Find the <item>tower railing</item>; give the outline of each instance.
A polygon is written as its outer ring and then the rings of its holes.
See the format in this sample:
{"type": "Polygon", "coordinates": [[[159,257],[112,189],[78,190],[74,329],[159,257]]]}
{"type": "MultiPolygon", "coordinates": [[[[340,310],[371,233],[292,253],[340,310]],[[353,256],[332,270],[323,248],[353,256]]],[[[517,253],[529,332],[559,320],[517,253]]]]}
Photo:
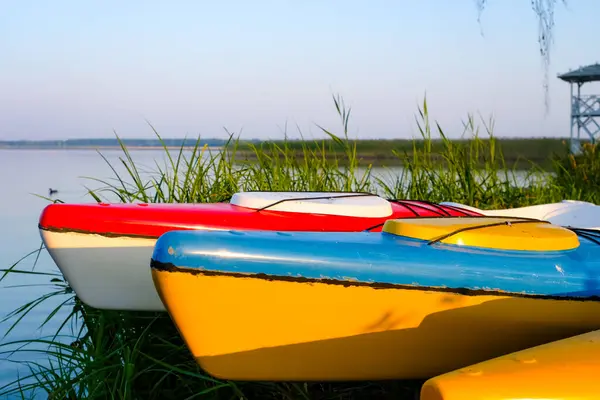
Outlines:
{"type": "Polygon", "coordinates": [[[592,143],[596,143],[600,138],[600,95],[594,94],[581,94],[581,88],[583,84],[591,82],[596,82],[600,81],[600,64],[596,63],[591,65],[585,66],[573,71],[558,76],[558,78],[569,83],[571,96],[570,135],[570,151],[576,153],[580,151],[580,147],[581,135],[587,135],[587,139],[592,143]]]}

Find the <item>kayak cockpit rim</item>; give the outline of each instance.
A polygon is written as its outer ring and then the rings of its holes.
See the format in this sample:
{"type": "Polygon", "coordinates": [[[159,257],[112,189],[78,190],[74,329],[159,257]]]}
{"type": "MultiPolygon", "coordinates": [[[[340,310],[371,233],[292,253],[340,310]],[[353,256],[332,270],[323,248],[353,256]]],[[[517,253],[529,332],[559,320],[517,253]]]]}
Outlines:
{"type": "Polygon", "coordinates": [[[339,192],[303,191],[299,192],[291,191],[246,191],[244,192],[236,192],[228,202],[233,205],[254,210],[258,212],[267,210],[272,211],[331,215],[355,217],[378,218],[384,218],[393,215],[393,210],[391,202],[374,193],[364,192],[339,192]]]}

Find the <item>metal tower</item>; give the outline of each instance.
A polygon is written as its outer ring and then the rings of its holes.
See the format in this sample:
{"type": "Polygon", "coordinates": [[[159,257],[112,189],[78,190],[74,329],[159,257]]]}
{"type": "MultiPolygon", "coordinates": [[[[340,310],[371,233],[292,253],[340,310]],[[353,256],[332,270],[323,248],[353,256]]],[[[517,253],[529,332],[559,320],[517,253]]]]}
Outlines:
{"type": "Polygon", "coordinates": [[[600,95],[589,94],[585,95],[581,95],[581,88],[584,83],[600,81],[600,64],[596,63],[559,75],[558,78],[570,84],[571,100],[570,148],[571,152],[578,153],[580,150],[581,130],[588,134],[589,140],[593,143],[600,139],[600,95]],[[578,85],[576,94],[574,94],[574,84],[578,85]],[[574,137],[576,129],[576,138],[574,137]]]}

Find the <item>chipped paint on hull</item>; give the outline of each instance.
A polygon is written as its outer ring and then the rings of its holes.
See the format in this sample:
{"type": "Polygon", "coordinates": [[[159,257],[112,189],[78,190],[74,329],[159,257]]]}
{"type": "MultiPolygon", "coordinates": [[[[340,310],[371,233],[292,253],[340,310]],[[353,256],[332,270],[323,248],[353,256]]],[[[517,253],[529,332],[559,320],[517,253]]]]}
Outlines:
{"type": "MultiPolygon", "coordinates": [[[[259,279],[272,282],[281,281],[299,283],[319,283],[347,287],[368,287],[372,289],[397,289],[458,294],[466,296],[473,296],[488,295],[563,301],[565,300],[578,301],[600,301],[600,296],[595,295],[587,296],[547,295],[520,293],[512,292],[489,288],[479,289],[472,289],[459,287],[428,286],[399,284],[375,282],[361,282],[354,278],[346,278],[339,280],[326,277],[314,278],[307,278],[300,276],[278,276],[261,273],[237,273],[205,270],[200,268],[196,268],[178,267],[172,264],[162,263],[152,259],[150,263],[152,269],[165,272],[184,273],[192,275],[215,276],[239,278],[248,278],[259,279]]],[[[168,251],[170,253],[175,252],[171,246],[168,251]]]]}
{"type": "Polygon", "coordinates": [[[236,277],[226,275],[167,271],[153,268],[152,274],[160,295],[177,327],[199,364],[209,373],[219,378],[241,380],[297,380],[423,379],[508,353],[600,328],[600,302],[517,297],[483,294],[473,295],[427,290],[409,290],[402,288],[375,288],[359,285],[333,285],[321,282],[298,282],[287,280],[265,280],[250,276],[236,277]]]}
{"type": "MultiPolygon", "coordinates": [[[[72,228],[43,227],[39,223],[37,228],[41,231],[56,233],[69,233],[83,235],[92,235],[110,238],[120,238],[143,239],[151,239],[155,240],[161,235],[149,235],[129,233],[109,232],[99,232],[92,230],[88,230],[72,228]]],[[[212,230],[214,231],[219,230],[226,230],[222,228],[206,227],[195,225],[180,225],[175,228],[183,230],[186,229],[192,230],[193,229],[212,230]]]]}
{"type": "Polygon", "coordinates": [[[156,242],[156,238],[149,237],[127,236],[110,236],[103,234],[97,234],[88,232],[58,231],[48,230],[42,229],[40,233],[46,246],[51,249],[71,249],[102,248],[125,247],[148,247],[152,248],[156,242]]]}
{"type": "Polygon", "coordinates": [[[152,258],[156,263],[171,264],[175,268],[187,268],[191,274],[196,270],[209,272],[296,278],[301,279],[327,279],[348,284],[355,282],[362,284],[417,286],[423,288],[449,288],[453,290],[489,290],[505,293],[541,296],[579,297],[585,299],[600,295],[600,246],[581,238],[579,248],[560,251],[511,251],[442,244],[428,245],[427,241],[400,237],[385,233],[359,232],[354,233],[225,231],[220,232],[172,231],[161,236],[156,243],[152,258]]]}

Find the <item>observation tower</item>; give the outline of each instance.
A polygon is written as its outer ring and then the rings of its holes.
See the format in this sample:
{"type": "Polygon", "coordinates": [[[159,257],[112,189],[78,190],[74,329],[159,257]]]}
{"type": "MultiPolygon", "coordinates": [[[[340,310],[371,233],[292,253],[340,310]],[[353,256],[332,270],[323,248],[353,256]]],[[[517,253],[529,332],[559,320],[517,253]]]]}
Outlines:
{"type": "Polygon", "coordinates": [[[581,94],[581,88],[583,84],[590,82],[596,82],[600,81],[600,64],[596,63],[573,70],[563,74],[559,74],[558,78],[570,84],[571,102],[570,145],[570,151],[577,154],[580,150],[580,142],[582,133],[587,135],[591,143],[594,143],[600,139],[600,95],[594,94],[581,94]],[[576,91],[573,89],[576,84],[576,91]]]}

